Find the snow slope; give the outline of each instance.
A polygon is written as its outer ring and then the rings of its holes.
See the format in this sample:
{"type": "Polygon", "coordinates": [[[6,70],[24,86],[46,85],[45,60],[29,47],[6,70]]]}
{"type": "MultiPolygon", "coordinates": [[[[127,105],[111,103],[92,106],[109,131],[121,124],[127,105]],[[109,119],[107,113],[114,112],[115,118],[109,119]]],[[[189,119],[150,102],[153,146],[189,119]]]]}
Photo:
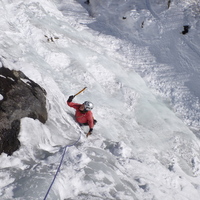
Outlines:
{"type": "Polygon", "coordinates": [[[77,144],[67,149],[61,168],[49,193],[47,199],[74,200],[98,200],[102,199],[123,200],[174,200],[198,200],[200,196],[200,184],[199,171],[200,163],[199,146],[199,100],[200,96],[198,82],[200,75],[198,63],[199,59],[199,19],[196,1],[172,1],[168,10],[167,1],[131,0],[91,0],[89,6],[80,0],[46,0],[40,1],[34,0],[20,1],[5,0],[0,2],[1,7],[0,30],[0,50],[1,60],[4,65],[12,69],[22,70],[27,76],[45,88],[47,92],[47,106],[49,117],[47,123],[43,125],[39,121],[26,118],[22,120],[20,135],[21,148],[10,157],[2,154],[0,168],[0,197],[4,200],[14,199],[19,200],[44,199],[58,167],[66,145],[77,144]],[[93,112],[98,122],[93,133],[89,138],[84,137],[88,127],[81,129],[73,119],[74,110],[66,106],[68,96],[76,93],[87,85],[87,90],[75,98],[74,102],[92,101],[95,106],[93,112]],[[181,34],[184,25],[191,25],[189,33],[185,35],[181,34]]]}

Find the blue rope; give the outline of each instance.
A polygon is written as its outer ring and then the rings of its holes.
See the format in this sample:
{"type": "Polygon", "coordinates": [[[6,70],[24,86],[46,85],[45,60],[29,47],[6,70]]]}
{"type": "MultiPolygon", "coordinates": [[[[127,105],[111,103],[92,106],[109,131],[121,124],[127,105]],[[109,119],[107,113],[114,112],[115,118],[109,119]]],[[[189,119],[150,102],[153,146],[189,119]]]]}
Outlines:
{"type": "Polygon", "coordinates": [[[64,149],[61,160],[56,172],[52,181],[46,194],[44,198],[44,200],[46,200],[47,197],[53,185],[58,174],[60,170],[60,168],[62,164],[64,157],[68,147],[74,146],[75,145],[79,142],[81,134],[78,139],[79,140],[76,140],[73,144],[69,145],[66,145],[64,148],[64,149]]]}

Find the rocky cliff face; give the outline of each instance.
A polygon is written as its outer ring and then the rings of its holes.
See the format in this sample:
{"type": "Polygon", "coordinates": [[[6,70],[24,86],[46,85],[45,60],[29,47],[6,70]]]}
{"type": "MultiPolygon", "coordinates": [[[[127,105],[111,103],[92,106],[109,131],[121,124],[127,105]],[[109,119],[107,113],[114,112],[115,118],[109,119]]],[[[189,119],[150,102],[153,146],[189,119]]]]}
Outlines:
{"type": "Polygon", "coordinates": [[[24,117],[29,117],[34,119],[38,119],[40,122],[45,123],[47,119],[46,100],[46,91],[42,88],[36,83],[27,77],[20,71],[11,70],[2,66],[0,69],[0,154],[3,152],[10,155],[20,147],[20,141],[18,140],[18,136],[20,129],[20,119],[24,117]]]}

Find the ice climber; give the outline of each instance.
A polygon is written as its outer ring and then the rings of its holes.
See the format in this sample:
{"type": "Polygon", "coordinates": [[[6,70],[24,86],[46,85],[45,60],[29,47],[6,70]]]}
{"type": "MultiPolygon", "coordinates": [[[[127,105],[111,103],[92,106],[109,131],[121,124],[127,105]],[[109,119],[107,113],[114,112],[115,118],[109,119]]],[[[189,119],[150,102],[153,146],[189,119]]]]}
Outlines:
{"type": "Polygon", "coordinates": [[[80,126],[87,125],[90,127],[89,131],[86,135],[87,137],[92,134],[93,128],[97,121],[93,118],[93,114],[91,110],[94,108],[93,103],[86,101],[82,104],[80,104],[72,102],[75,96],[74,95],[70,95],[67,101],[68,106],[69,106],[75,109],[76,110],[75,115],[76,120],[79,124],[80,126]]]}

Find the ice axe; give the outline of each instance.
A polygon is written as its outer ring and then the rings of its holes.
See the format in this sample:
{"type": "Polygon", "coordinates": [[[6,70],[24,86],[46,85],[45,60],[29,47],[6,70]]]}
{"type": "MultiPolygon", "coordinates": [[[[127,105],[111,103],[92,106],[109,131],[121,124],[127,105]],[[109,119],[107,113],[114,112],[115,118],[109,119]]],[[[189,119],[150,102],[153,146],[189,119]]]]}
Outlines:
{"type": "Polygon", "coordinates": [[[86,89],[88,87],[84,87],[84,88],[74,95],[74,97],[78,95],[86,89]]]}
{"type": "Polygon", "coordinates": [[[74,97],[78,95],[86,89],[88,87],[84,87],[84,88],[74,95],[69,96],[68,100],[67,101],[67,102],[71,102],[74,98],[74,97]]]}

